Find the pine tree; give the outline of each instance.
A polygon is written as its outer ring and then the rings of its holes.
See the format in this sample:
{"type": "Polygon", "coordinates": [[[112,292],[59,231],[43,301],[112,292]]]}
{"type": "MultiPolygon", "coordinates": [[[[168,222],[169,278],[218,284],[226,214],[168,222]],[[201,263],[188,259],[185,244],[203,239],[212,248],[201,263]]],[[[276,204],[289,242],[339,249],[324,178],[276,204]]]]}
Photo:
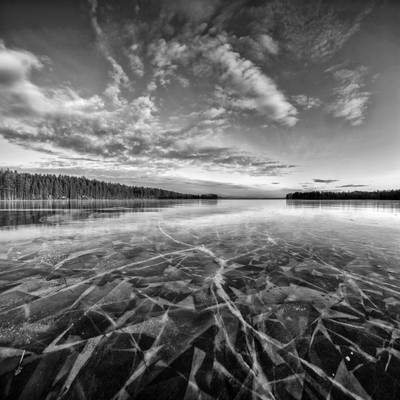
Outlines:
{"type": "Polygon", "coordinates": [[[142,198],[171,199],[216,199],[217,195],[212,194],[202,195],[185,194],[156,188],[138,187],[90,180],[84,177],[72,177],[64,175],[45,175],[37,174],[19,173],[16,171],[4,170],[0,169],[0,200],[37,200],[60,199],[138,199],[142,198]]]}

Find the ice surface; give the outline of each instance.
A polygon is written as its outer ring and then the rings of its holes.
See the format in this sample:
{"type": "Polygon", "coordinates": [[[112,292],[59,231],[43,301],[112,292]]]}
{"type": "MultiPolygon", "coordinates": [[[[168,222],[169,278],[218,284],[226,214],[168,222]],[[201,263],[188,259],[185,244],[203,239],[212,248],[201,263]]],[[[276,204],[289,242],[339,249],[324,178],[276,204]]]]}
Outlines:
{"type": "Polygon", "coordinates": [[[24,208],[0,213],[14,212],[12,220],[3,216],[0,234],[0,399],[330,399],[400,399],[400,206],[395,203],[330,203],[325,205],[279,201],[219,201],[215,202],[183,202],[164,206],[136,207],[86,207],[82,209],[42,211],[35,208],[35,217],[26,218],[24,208]]]}

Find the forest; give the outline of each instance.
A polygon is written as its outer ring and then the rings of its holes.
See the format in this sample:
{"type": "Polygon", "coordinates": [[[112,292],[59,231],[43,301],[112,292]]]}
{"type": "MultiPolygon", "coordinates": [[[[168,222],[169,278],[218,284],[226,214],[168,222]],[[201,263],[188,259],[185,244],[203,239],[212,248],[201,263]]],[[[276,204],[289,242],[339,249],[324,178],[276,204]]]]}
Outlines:
{"type": "Polygon", "coordinates": [[[355,191],[343,192],[321,191],[302,192],[298,192],[290,193],[286,195],[286,199],[290,199],[315,200],[400,200],[400,190],[384,190],[382,191],[355,191]]]}
{"type": "Polygon", "coordinates": [[[83,177],[79,177],[64,175],[23,173],[6,169],[0,169],[0,200],[41,200],[64,199],[129,199],[216,199],[218,195],[212,194],[186,194],[155,188],[136,186],[130,186],[117,183],[109,183],[83,177]]]}

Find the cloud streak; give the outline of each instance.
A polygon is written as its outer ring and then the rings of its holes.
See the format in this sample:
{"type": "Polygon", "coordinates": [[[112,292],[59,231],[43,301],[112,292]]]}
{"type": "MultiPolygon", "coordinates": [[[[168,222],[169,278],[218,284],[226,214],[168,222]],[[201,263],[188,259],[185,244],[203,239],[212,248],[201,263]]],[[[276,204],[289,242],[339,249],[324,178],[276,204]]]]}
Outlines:
{"type": "Polygon", "coordinates": [[[120,65],[112,55],[108,48],[103,32],[98,22],[97,15],[97,11],[98,5],[97,0],[88,0],[91,7],[91,20],[93,28],[97,36],[98,40],[98,45],[105,57],[111,65],[112,69],[110,73],[111,82],[109,83],[104,92],[105,97],[116,107],[123,105],[123,101],[120,97],[121,91],[121,85],[129,83],[129,79],[121,65],[120,65]]]}
{"type": "Polygon", "coordinates": [[[346,185],[342,185],[336,187],[338,188],[355,188],[366,187],[369,185],[357,184],[348,184],[346,185]]]}
{"type": "Polygon", "coordinates": [[[335,179],[313,179],[313,182],[318,183],[323,183],[328,184],[333,183],[339,181],[335,179]]]}
{"type": "Polygon", "coordinates": [[[202,43],[202,49],[204,53],[214,64],[219,65],[222,69],[222,78],[232,83],[234,87],[242,96],[232,102],[237,108],[247,110],[255,110],[264,115],[268,115],[273,119],[289,126],[294,126],[297,122],[296,114],[297,110],[289,102],[272,79],[267,76],[249,60],[242,58],[239,53],[235,52],[223,34],[215,39],[211,39],[202,43]]]}

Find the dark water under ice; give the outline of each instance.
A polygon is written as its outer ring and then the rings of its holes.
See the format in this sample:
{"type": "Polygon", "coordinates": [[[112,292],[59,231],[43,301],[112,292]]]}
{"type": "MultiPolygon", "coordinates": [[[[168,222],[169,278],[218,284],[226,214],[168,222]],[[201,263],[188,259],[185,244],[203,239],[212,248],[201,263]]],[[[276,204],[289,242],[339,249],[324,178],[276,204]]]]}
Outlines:
{"type": "Polygon", "coordinates": [[[51,203],[36,202],[0,204],[0,399],[222,399],[400,399],[400,202],[318,202],[274,200],[220,200],[216,201],[182,201],[51,203]]]}

